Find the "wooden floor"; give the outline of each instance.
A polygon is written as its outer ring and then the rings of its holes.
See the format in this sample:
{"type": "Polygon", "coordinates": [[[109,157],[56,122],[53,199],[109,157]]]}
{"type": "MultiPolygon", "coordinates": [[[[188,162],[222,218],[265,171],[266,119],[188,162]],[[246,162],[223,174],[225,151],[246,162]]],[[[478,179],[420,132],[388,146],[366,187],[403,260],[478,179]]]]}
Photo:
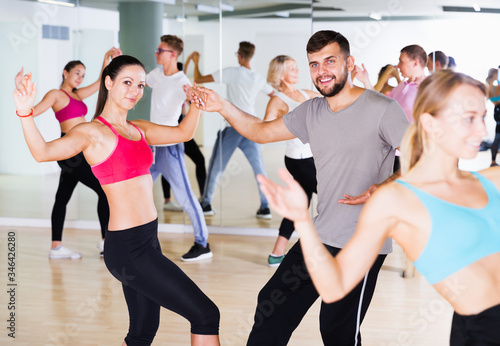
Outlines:
{"type": "MultiPolygon", "coordinates": [[[[0,255],[2,259],[0,305],[0,318],[5,322],[9,317],[8,273],[7,268],[8,233],[14,232],[16,240],[15,262],[16,286],[15,302],[16,339],[9,338],[5,327],[0,333],[0,345],[119,345],[126,333],[128,322],[127,309],[119,282],[110,275],[98,253],[96,246],[98,236],[95,230],[66,230],[66,246],[82,252],[84,258],[77,260],[48,260],[48,252],[50,232],[46,228],[0,227],[0,255]]],[[[273,238],[229,235],[211,235],[211,246],[214,253],[214,259],[196,263],[183,263],[178,258],[192,245],[192,236],[183,234],[171,234],[159,233],[164,254],[181,267],[219,307],[221,312],[221,341],[223,345],[244,345],[251,327],[258,292],[275,270],[266,266],[265,256],[273,238]]],[[[452,310],[419,275],[411,279],[400,278],[400,271],[404,263],[404,255],[397,249],[388,258],[380,276],[376,293],[362,327],[363,345],[447,345],[452,310]]],[[[189,345],[189,324],[181,317],[162,309],[160,326],[154,345],[189,345]]],[[[289,345],[322,345],[318,329],[318,312],[319,306],[318,301],[308,313],[290,341],[289,345]]]]}
{"type": "MultiPolygon", "coordinates": [[[[98,253],[97,244],[99,233],[96,229],[65,229],[64,245],[84,254],[81,260],[49,260],[50,232],[48,220],[53,200],[54,186],[46,183],[55,178],[32,178],[12,176],[0,176],[0,235],[0,320],[4,321],[0,330],[0,345],[120,345],[128,327],[127,309],[119,283],[110,275],[98,253]],[[9,234],[15,234],[16,243],[15,258],[15,277],[17,286],[9,286],[9,234]],[[11,312],[15,312],[15,339],[9,338],[8,321],[11,312]],[[5,226],[6,218],[14,218],[17,225],[5,226]],[[14,287],[15,301],[7,291],[14,287]],[[46,226],[34,228],[32,220],[46,226]],[[9,302],[15,302],[15,311],[9,309],[9,302]]],[[[215,256],[212,260],[196,263],[183,263],[178,258],[192,246],[193,238],[191,233],[181,234],[159,233],[164,254],[180,266],[220,308],[222,317],[220,333],[222,345],[244,345],[251,327],[258,292],[275,270],[266,266],[267,256],[274,242],[274,233],[281,219],[275,214],[272,221],[257,221],[254,216],[258,202],[253,177],[242,162],[240,168],[226,187],[225,198],[217,205],[228,218],[222,225],[233,227],[232,234],[210,234],[210,244],[215,256]],[[246,227],[261,229],[264,236],[242,236],[246,227]]],[[[447,345],[450,327],[452,310],[417,273],[413,279],[403,279],[400,275],[405,263],[403,254],[397,246],[395,252],[388,257],[379,277],[377,289],[362,327],[363,345],[447,345]]],[[[154,345],[189,345],[189,325],[184,319],[163,309],[161,315],[161,323],[154,345]]],[[[292,337],[289,345],[322,345],[318,325],[318,301],[309,311],[292,337]]],[[[68,219],[95,219],[95,195],[87,189],[79,189],[68,208],[68,219]]],[[[160,212],[159,219],[164,222],[189,223],[182,213],[160,212]]],[[[267,158],[268,174],[275,178],[277,166],[281,165],[282,157],[267,158]]],[[[465,164],[465,168],[474,169],[487,165],[489,152],[480,153],[479,161],[465,164]]],[[[161,191],[157,183],[155,192],[159,211],[162,206],[161,191]]],[[[209,224],[221,225],[221,221],[211,221],[207,218],[209,224]]]]}

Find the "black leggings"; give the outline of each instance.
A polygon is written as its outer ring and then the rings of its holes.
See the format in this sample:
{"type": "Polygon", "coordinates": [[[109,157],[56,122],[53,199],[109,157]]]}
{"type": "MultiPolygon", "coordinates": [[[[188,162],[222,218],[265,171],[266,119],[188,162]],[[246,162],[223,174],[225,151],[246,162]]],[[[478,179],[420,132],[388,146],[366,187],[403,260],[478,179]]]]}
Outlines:
{"type": "MultiPolygon", "coordinates": [[[[192,139],[189,141],[184,143],[184,150],[186,155],[194,162],[195,166],[196,177],[200,191],[200,195],[202,195],[204,190],[206,178],[206,174],[205,159],[198,146],[194,139],[192,139]]],[[[170,186],[168,181],[162,176],[161,180],[162,184],[163,194],[165,199],[171,199],[170,186]]]]}
{"type": "MultiPolygon", "coordinates": [[[[282,346],[287,344],[292,334],[310,307],[318,299],[318,294],[307,271],[300,243],[298,241],[289,251],[273,276],[262,289],[258,296],[258,302],[254,318],[254,324],[246,346],[282,346]]],[[[378,255],[373,265],[362,281],[346,296],[342,299],[330,304],[322,302],[320,314],[320,330],[324,345],[330,346],[354,346],[357,338],[357,345],[361,345],[361,337],[359,329],[372,298],[375,289],[377,277],[386,255],[378,255]]],[[[333,256],[337,255],[340,249],[324,245],[333,256]]]]}
{"type": "MultiPolygon", "coordinates": [[[[301,186],[304,190],[308,198],[309,204],[311,200],[313,192],[317,194],[317,189],[316,170],[313,158],[299,159],[293,159],[285,156],[285,165],[286,167],[293,177],[301,186]]],[[[279,228],[279,235],[289,240],[294,230],[294,222],[284,217],[279,228]]]]}
{"type": "Polygon", "coordinates": [[[71,158],[57,162],[61,168],[59,183],[51,216],[52,230],[52,241],[62,241],[62,236],[64,223],[66,212],[66,207],[78,182],[80,182],[87,186],[97,193],[98,197],[97,211],[101,229],[101,235],[104,239],[109,220],[109,207],[107,199],[103,190],[98,180],[93,174],[89,165],[85,159],[83,153],[79,154],[71,158]]]}
{"type": "Polygon", "coordinates": [[[158,227],[158,219],[146,224],[125,230],[107,232],[104,253],[105,264],[112,275],[122,283],[125,298],[128,306],[130,323],[128,333],[125,339],[127,346],[151,344],[159,326],[160,316],[160,305],[186,318],[191,324],[191,333],[205,335],[218,335],[220,315],[217,307],[180,268],[162,254],[157,235],[158,227]]]}
{"type": "Polygon", "coordinates": [[[452,321],[452,327],[450,341],[450,346],[465,346],[469,345],[474,346],[500,346],[500,304],[487,309],[480,313],[475,315],[460,315],[455,312],[452,321]]]}

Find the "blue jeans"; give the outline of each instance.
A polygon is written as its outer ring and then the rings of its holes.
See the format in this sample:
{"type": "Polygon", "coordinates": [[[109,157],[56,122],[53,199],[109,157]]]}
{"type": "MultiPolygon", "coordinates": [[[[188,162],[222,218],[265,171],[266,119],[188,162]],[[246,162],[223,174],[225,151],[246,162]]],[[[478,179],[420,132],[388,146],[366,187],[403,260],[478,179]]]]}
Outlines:
{"type": "MultiPolygon", "coordinates": [[[[201,200],[201,205],[204,207],[211,204],[218,180],[219,176],[224,172],[229,161],[236,148],[240,148],[251,165],[255,175],[260,174],[266,176],[260,145],[244,137],[240,134],[232,127],[227,127],[218,133],[217,137],[209,163],[205,188],[201,200]]],[[[268,208],[268,201],[258,187],[261,202],[259,208],[268,208]]]]}
{"type": "Polygon", "coordinates": [[[172,191],[177,201],[182,208],[188,215],[191,221],[194,230],[195,242],[205,247],[207,245],[208,231],[201,207],[191,187],[185,163],[184,146],[184,142],[170,146],[164,147],[154,147],[154,162],[150,169],[151,174],[154,182],[161,173],[167,179],[171,186],[172,191]]]}

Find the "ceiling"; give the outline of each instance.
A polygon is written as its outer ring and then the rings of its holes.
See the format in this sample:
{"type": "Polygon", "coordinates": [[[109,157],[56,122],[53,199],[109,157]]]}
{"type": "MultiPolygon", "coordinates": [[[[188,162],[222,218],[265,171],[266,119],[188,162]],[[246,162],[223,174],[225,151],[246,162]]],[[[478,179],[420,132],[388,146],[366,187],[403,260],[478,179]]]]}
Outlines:
{"type": "MultiPolygon", "coordinates": [[[[370,15],[379,16],[383,19],[417,19],[455,15],[460,12],[475,12],[473,8],[474,4],[479,5],[484,13],[500,13],[500,2],[496,0],[369,0],[313,0],[313,5],[310,0],[222,0],[222,3],[233,7],[234,11],[223,11],[223,17],[254,18],[309,18],[312,12],[315,21],[342,21],[368,19],[370,15]]],[[[111,10],[118,10],[119,3],[144,1],[145,3],[150,1],[164,3],[164,17],[173,18],[181,16],[188,17],[196,17],[200,20],[215,20],[219,19],[219,14],[211,14],[197,10],[196,5],[200,4],[218,8],[220,0],[61,0],[61,1],[78,3],[80,6],[111,10]]]]}

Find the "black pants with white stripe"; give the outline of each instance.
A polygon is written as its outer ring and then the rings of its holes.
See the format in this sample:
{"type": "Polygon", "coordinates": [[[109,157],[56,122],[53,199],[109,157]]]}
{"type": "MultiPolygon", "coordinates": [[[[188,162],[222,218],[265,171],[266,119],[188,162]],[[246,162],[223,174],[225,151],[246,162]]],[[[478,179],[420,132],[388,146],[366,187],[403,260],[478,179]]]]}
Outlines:
{"type": "MultiPolygon", "coordinates": [[[[254,324],[247,343],[250,346],[279,346],[287,344],[293,332],[300,322],[307,311],[319,296],[308,273],[299,241],[289,251],[273,276],[259,293],[257,306],[254,318],[254,324]]],[[[375,263],[362,281],[342,300],[328,304],[322,302],[320,316],[320,329],[324,345],[346,346],[351,345],[361,345],[361,339],[359,328],[370,303],[376,284],[377,277],[386,255],[379,255],[375,263]]],[[[334,257],[341,249],[325,245],[334,257]]]]}

